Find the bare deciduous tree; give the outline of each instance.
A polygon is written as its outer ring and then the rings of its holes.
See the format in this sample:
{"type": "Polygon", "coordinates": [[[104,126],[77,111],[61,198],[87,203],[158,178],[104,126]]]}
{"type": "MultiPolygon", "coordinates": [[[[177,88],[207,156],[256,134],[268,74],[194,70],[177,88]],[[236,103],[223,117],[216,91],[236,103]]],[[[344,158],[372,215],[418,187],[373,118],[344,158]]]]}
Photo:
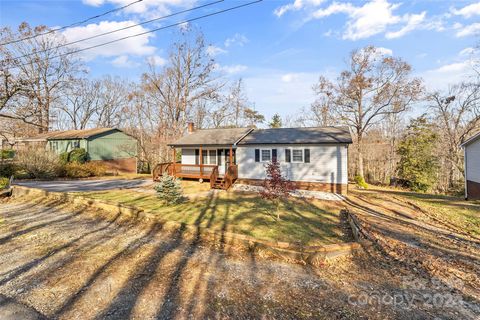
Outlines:
{"type": "Polygon", "coordinates": [[[331,112],[335,115],[344,123],[350,126],[356,135],[357,143],[357,174],[363,176],[363,136],[373,126],[392,114],[404,112],[410,104],[418,99],[422,90],[421,79],[411,78],[411,66],[401,59],[384,55],[376,48],[371,45],[362,49],[353,51],[349,57],[348,70],[342,71],[334,84],[324,77],[320,77],[319,81],[315,88],[317,95],[331,101],[331,112]]]}
{"type": "Polygon", "coordinates": [[[453,187],[454,180],[454,175],[456,170],[462,174],[464,170],[463,165],[463,157],[460,145],[470,136],[480,130],[480,83],[462,83],[450,87],[446,93],[435,92],[429,95],[429,101],[434,112],[436,122],[442,137],[442,154],[448,162],[448,187],[453,187]]]}

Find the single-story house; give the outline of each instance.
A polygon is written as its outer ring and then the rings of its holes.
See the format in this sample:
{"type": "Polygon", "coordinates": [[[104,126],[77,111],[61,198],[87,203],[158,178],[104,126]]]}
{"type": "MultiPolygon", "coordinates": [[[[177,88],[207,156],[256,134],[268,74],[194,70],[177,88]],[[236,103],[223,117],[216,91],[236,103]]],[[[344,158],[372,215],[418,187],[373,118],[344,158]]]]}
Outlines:
{"type": "Polygon", "coordinates": [[[465,179],[465,198],[469,200],[480,199],[480,132],[463,143],[462,146],[464,150],[464,157],[465,179]]]}
{"type": "Polygon", "coordinates": [[[59,154],[70,151],[76,148],[84,148],[88,154],[89,161],[96,162],[101,162],[111,170],[132,173],[137,173],[137,139],[116,128],[96,128],[94,129],[58,131],[53,131],[26,138],[17,139],[17,148],[36,148],[41,147],[59,154]]]}
{"type": "Polygon", "coordinates": [[[234,182],[255,185],[260,185],[266,177],[265,170],[265,164],[275,159],[280,163],[281,169],[285,177],[294,183],[297,189],[303,189],[329,191],[346,195],[348,182],[347,164],[348,160],[348,146],[353,142],[348,127],[277,128],[273,129],[229,128],[194,130],[193,125],[189,124],[188,134],[170,144],[173,151],[173,159],[176,159],[176,150],[181,149],[181,162],[173,164],[164,164],[157,166],[154,177],[167,172],[178,177],[210,180],[212,188],[219,188],[228,189],[234,182]]]}

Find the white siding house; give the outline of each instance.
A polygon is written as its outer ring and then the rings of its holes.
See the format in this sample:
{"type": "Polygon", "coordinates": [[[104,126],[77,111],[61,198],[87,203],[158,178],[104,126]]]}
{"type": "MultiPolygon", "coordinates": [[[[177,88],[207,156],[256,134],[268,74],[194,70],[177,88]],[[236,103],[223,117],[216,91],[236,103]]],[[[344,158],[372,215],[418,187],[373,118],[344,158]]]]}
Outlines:
{"type": "Polygon", "coordinates": [[[255,150],[260,150],[260,156],[269,153],[268,159],[271,159],[272,150],[277,150],[277,157],[281,167],[282,171],[287,179],[294,181],[327,183],[338,184],[348,184],[347,169],[348,160],[347,155],[348,150],[347,145],[296,145],[292,147],[292,145],[253,145],[251,146],[239,146],[237,149],[237,162],[242,164],[238,170],[239,179],[259,179],[263,180],[265,177],[265,164],[271,160],[261,159],[257,163],[255,160],[255,150]],[[287,163],[286,154],[290,150],[291,157],[293,157],[292,152],[296,153],[297,159],[291,159],[287,163]],[[305,162],[304,150],[309,150],[310,158],[308,162],[305,162]]]}
{"type": "Polygon", "coordinates": [[[465,199],[480,199],[480,133],[467,140],[462,146],[464,148],[465,164],[465,199]]]}
{"type": "Polygon", "coordinates": [[[299,189],[322,190],[345,194],[347,190],[348,180],[348,147],[352,142],[348,127],[279,128],[269,129],[235,128],[227,128],[194,130],[193,126],[189,124],[189,130],[187,135],[170,144],[175,153],[175,149],[181,149],[181,163],[174,164],[174,175],[179,177],[206,180],[210,180],[212,185],[225,186],[225,181],[229,182],[227,189],[231,184],[232,179],[239,183],[258,185],[264,182],[266,172],[266,163],[273,161],[279,161],[283,175],[299,189]]]}

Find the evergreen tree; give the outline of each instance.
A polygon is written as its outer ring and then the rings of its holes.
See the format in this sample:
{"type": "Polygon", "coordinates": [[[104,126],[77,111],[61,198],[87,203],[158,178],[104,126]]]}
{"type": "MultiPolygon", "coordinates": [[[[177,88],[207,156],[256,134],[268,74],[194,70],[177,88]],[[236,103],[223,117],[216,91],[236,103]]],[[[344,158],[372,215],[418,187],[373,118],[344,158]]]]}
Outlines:
{"type": "Polygon", "coordinates": [[[433,126],[429,123],[424,115],[416,119],[413,119],[407,128],[406,133],[399,145],[398,152],[400,156],[400,160],[398,166],[398,172],[401,178],[407,180],[407,185],[414,191],[428,191],[435,182],[438,170],[437,158],[435,154],[435,147],[438,137],[434,130],[433,126]]]}
{"type": "Polygon", "coordinates": [[[174,177],[167,175],[163,175],[158,184],[154,187],[157,192],[157,196],[168,205],[180,203],[183,199],[183,195],[181,187],[179,180],[174,177]]]}
{"type": "Polygon", "coordinates": [[[274,114],[269,124],[270,128],[281,128],[282,126],[282,121],[280,116],[277,112],[276,114],[274,114]]]}

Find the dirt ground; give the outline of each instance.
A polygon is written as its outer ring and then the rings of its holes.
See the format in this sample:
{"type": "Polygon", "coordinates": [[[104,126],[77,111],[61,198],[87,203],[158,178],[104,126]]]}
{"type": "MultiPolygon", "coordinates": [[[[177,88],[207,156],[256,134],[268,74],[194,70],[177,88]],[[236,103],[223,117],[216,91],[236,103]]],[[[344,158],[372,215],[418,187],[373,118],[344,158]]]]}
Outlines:
{"type": "Polygon", "coordinates": [[[121,216],[44,199],[13,199],[0,202],[0,319],[196,319],[200,318],[221,319],[237,318],[256,319],[478,319],[480,304],[477,285],[479,270],[479,242],[436,226],[411,225],[410,208],[402,203],[382,208],[383,204],[366,206],[369,197],[357,193],[348,204],[377,242],[354,255],[328,262],[317,268],[263,259],[249,253],[239,253],[225,247],[212,248],[199,242],[195,235],[188,235],[182,230],[165,230],[161,224],[130,221],[121,216]],[[432,265],[441,271],[433,272],[432,265]],[[430,264],[421,264],[431,258],[430,264]],[[418,255],[410,259],[412,252],[418,255]]]}

